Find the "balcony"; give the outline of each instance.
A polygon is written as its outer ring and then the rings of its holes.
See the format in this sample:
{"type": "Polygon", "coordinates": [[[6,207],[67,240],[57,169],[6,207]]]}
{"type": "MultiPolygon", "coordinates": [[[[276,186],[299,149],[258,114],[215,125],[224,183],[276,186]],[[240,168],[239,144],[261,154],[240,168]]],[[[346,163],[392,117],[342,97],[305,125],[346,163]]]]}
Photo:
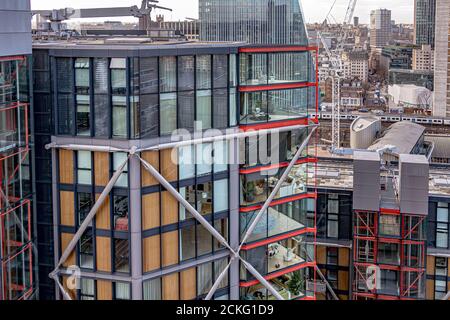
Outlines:
{"type": "MultiPolygon", "coordinates": [[[[240,189],[241,197],[241,206],[250,206],[264,203],[272,192],[286,169],[287,168],[282,168],[275,176],[268,176],[267,173],[259,172],[241,176],[241,191],[240,189]]],[[[278,199],[306,193],[307,189],[306,187],[307,183],[307,164],[301,164],[293,167],[287,178],[283,183],[280,189],[274,199],[278,199]]]]}
{"type": "MultiPolygon", "coordinates": [[[[307,296],[306,287],[306,270],[302,269],[281,276],[268,281],[278,293],[286,300],[296,300],[304,298],[307,296]]],[[[251,286],[241,288],[241,299],[246,300],[276,300],[276,298],[269,290],[259,283],[251,286]]]]}

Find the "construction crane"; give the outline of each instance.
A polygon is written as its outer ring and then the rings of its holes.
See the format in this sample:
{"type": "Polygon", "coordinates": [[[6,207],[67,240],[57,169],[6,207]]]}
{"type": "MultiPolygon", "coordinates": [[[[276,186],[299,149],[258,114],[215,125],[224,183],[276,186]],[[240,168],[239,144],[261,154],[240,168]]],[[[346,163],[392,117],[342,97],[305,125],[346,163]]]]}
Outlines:
{"type": "Polygon", "coordinates": [[[158,9],[170,11],[173,9],[157,5],[158,0],[142,0],[141,6],[122,7],[108,8],[100,8],[78,9],[69,8],[46,10],[40,10],[32,11],[32,15],[38,15],[42,18],[50,22],[50,31],[59,32],[61,31],[62,22],[69,19],[88,18],[117,17],[132,16],[138,18],[147,18],[147,33],[149,34],[151,26],[151,14],[153,10],[158,9]]]}
{"type": "MultiPolygon", "coordinates": [[[[341,51],[345,42],[348,37],[348,30],[347,28],[351,23],[355,11],[357,0],[350,0],[347,9],[343,24],[339,33],[335,50],[330,50],[320,31],[317,34],[325,50],[330,62],[329,76],[332,80],[332,132],[331,149],[332,153],[339,153],[340,147],[340,119],[341,97],[340,90],[341,92],[341,82],[343,78],[343,66],[341,56],[341,51]]],[[[327,21],[336,2],[335,0],[325,20],[327,21]]]]}

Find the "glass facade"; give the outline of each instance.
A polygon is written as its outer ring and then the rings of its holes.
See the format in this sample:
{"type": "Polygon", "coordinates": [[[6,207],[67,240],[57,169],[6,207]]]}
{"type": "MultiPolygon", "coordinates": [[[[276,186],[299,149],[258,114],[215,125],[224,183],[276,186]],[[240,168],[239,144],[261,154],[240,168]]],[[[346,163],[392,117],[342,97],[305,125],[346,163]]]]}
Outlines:
{"type": "Polygon", "coordinates": [[[253,44],[274,44],[287,45],[292,44],[303,45],[307,45],[307,37],[303,12],[301,8],[299,0],[199,0],[199,7],[200,33],[200,40],[205,41],[238,41],[247,42],[253,44]]]}

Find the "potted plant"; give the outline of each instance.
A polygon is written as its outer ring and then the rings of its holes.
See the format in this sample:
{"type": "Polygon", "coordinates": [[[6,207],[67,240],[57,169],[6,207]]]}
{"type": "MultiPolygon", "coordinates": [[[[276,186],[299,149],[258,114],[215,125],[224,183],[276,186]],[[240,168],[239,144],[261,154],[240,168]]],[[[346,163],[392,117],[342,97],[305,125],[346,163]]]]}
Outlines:
{"type": "Polygon", "coordinates": [[[289,281],[287,282],[288,288],[292,295],[295,296],[299,296],[304,289],[305,287],[305,281],[303,277],[300,272],[301,271],[296,271],[294,272],[293,272],[291,277],[289,281]]]}

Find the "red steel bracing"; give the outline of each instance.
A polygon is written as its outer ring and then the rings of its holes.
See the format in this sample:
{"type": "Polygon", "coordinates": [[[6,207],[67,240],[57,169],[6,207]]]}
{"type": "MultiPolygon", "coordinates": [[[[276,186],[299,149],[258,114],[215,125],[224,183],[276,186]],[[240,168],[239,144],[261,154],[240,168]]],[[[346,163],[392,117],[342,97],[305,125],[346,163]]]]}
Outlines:
{"type": "MultiPolygon", "coordinates": [[[[287,52],[298,52],[311,51],[315,52],[315,64],[316,68],[315,73],[316,78],[314,83],[309,82],[289,84],[276,84],[260,86],[239,86],[238,92],[250,92],[289,89],[307,87],[315,87],[315,114],[303,118],[246,125],[240,125],[240,129],[244,131],[254,131],[302,124],[307,125],[312,121],[318,125],[319,96],[318,57],[318,46],[268,46],[266,47],[250,47],[238,49],[240,53],[264,53],[287,52]]],[[[315,245],[316,241],[317,233],[316,227],[317,223],[317,204],[314,207],[314,228],[305,228],[298,233],[301,234],[309,234],[314,237],[314,256],[311,261],[307,261],[299,265],[275,272],[268,275],[263,275],[266,280],[270,280],[297,270],[308,268],[312,273],[312,279],[314,283],[314,291],[312,296],[305,296],[296,300],[316,300],[316,286],[317,276],[315,271],[317,250],[315,245]]],[[[314,141],[314,156],[309,155],[306,159],[300,160],[300,163],[310,164],[314,166],[314,182],[308,185],[314,185],[314,192],[308,192],[304,194],[296,195],[272,201],[270,206],[274,206],[283,203],[310,198],[317,199],[317,166],[318,152],[317,147],[318,133],[316,130],[316,141],[314,141]]],[[[264,239],[255,243],[243,245],[242,249],[246,250],[282,239],[289,238],[290,234],[286,235],[280,235],[280,237],[264,239]]],[[[284,163],[280,163],[265,167],[253,168],[241,168],[240,173],[244,174],[285,167],[284,163]]],[[[255,205],[240,208],[241,213],[249,212],[260,209],[262,206],[255,205]]],[[[249,287],[259,283],[258,279],[250,281],[244,281],[240,283],[240,287],[249,287]]]]}
{"type": "MultiPolygon", "coordinates": [[[[15,194],[21,194],[14,182],[21,177],[17,177],[24,162],[29,153],[29,124],[28,120],[29,104],[18,101],[3,105],[0,109],[0,114],[4,120],[4,125],[0,130],[6,134],[6,147],[0,155],[0,265],[0,275],[2,279],[2,284],[0,298],[8,300],[24,300],[29,298],[33,292],[33,266],[31,226],[31,200],[18,198],[15,194]]],[[[25,61],[25,56],[15,56],[13,57],[0,58],[0,61],[25,61]]]]}

